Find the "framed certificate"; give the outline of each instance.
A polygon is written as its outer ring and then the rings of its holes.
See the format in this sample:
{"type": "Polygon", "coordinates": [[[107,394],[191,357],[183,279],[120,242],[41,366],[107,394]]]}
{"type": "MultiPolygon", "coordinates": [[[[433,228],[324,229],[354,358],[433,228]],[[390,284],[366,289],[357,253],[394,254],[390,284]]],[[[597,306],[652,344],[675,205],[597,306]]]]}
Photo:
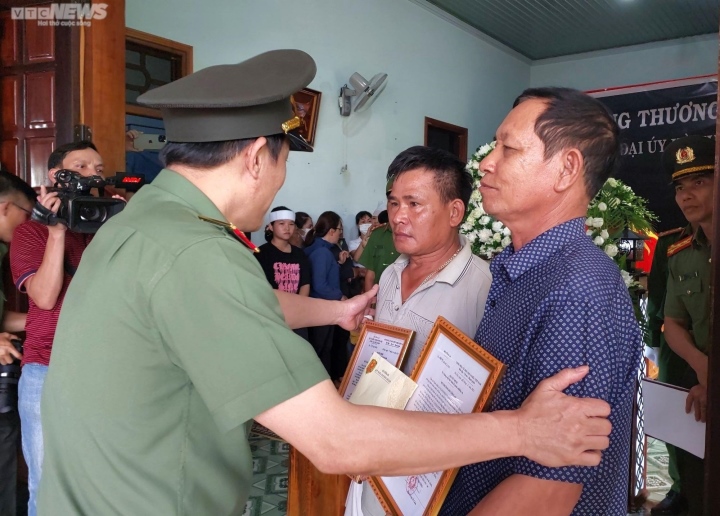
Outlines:
{"type": "MultiPolygon", "coordinates": [[[[504,371],[504,365],[442,317],[438,317],[411,376],[418,386],[407,405],[406,410],[453,414],[469,413],[482,411],[494,392],[504,371]]],[[[371,477],[370,482],[386,512],[394,515],[413,516],[437,515],[459,469],[455,469],[427,474],[401,477],[371,477]]]]}
{"type": "Polygon", "coordinates": [[[414,334],[413,330],[372,321],[368,321],[363,326],[353,353],[339,389],[339,393],[345,400],[349,400],[372,356],[375,351],[386,360],[396,367],[400,367],[404,358],[405,354],[414,334]]]}

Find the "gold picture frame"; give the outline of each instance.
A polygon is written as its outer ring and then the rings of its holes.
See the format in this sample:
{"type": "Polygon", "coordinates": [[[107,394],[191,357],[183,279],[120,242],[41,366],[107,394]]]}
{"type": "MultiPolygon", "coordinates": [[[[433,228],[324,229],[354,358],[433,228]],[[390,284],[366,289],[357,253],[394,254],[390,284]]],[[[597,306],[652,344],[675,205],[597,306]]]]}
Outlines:
{"type": "Polygon", "coordinates": [[[361,332],[338,391],[342,397],[348,401],[364,371],[373,352],[377,352],[387,361],[399,368],[402,364],[409,345],[414,335],[414,331],[409,329],[368,320],[363,325],[361,332]]]}
{"type": "Polygon", "coordinates": [[[290,99],[294,115],[300,118],[301,124],[297,131],[311,146],[314,146],[318,118],[322,93],[308,88],[305,88],[291,95],[290,99]]]}
{"type": "MultiPolygon", "coordinates": [[[[487,408],[488,403],[498,386],[505,369],[505,365],[494,357],[444,318],[438,317],[421,352],[420,356],[413,370],[411,377],[418,385],[419,390],[424,384],[424,373],[432,374],[433,370],[438,364],[436,352],[444,354],[439,369],[446,368],[448,349],[453,360],[462,359],[464,366],[458,368],[459,372],[471,374],[470,378],[480,390],[476,399],[473,395],[464,401],[465,405],[460,407],[449,407],[448,413],[463,413],[478,412],[487,408]],[[472,375],[473,371],[481,373],[486,376],[484,380],[480,380],[478,375],[472,375]]],[[[428,500],[422,512],[412,512],[413,515],[429,516],[438,514],[457,474],[459,467],[446,471],[422,475],[412,475],[401,477],[370,477],[370,483],[379,500],[388,514],[409,516],[401,510],[408,502],[397,500],[393,493],[405,492],[408,500],[412,499],[413,504],[417,506],[418,500],[425,496],[428,500]],[[424,493],[416,492],[424,487],[424,493]]],[[[412,410],[413,397],[407,407],[412,410]]]]}

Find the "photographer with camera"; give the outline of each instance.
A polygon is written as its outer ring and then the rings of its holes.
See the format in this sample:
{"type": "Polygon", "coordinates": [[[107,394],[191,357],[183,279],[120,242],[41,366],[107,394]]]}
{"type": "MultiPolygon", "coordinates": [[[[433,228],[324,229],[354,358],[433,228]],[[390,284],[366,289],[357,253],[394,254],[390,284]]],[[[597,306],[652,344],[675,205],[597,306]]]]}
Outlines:
{"type": "MultiPolygon", "coordinates": [[[[43,455],[43,441],[40,408],[41,393],[50,360],[55,330],[65,294],[83,253],[93,235],[68,230],[65,224],[46,225],[33,220],[28,220],[17,227],[10,252],[10,258],[13,280],[19,291],[28,293],[29,301],[24,348],[23,370],[19,385],[19,409],[21,424],[23,454],[28,466],[28,481],[29,495],[28,516],[35,516],[36,493],[41,474],[43,455]]],[[[103,161],[95,146],[89,142],[75,142],[58,147],[48,159],[49,179],[52,185],[57,182],[57,173],[62,170],[76,171],[81,177],[103,176],[103,161]]],[[[56,215],[61,208],[63,202],[57,191],[49,191],[43,185],[35,211],[43,207],[56,215]]]]}
{"type": "MultiPolygon", "coordinates": [[[[16,510],[17,470],[17,452],[20,439],[20,423],[17,407],[17,384],[20,374],[20,362],[22,358],[21,342],[15,333],[24,331],[26,314],[4,310],[5,297],[0,291],[0,316],[2,320],[0,338],[0,473],[0,515],[14,515],[16,510]]],[[[8,245],[12,240],[15,229],[28,218],[36,197],[35,191],[26,183],[18,177],[4,170],[0,170],[0,262],[8,252],[8,245]]]]}

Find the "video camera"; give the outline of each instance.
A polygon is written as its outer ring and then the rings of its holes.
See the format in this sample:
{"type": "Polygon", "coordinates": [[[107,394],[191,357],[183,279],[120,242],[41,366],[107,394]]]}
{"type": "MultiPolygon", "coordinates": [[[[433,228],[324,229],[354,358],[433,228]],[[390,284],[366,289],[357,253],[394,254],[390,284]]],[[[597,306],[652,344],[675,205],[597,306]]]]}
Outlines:
{"type": "MultiPolygon", "coordinates": [[[[5,414],[17,409],[18,399],[18,384],[21,371],[20,359],[15,359],[11,364],[5,365],[0,365],[0,414],[5,414]]],[[[21,354],[23,350],[22,345],[22,341],[18,339],[14,339],[10,341],[21,354]]]]}
{"type": "Polygon", "coordinates": [[[47,225],[65,224],[69,230],[82,233],[95,233],[108,219],[122,211],[127,203],[123,200],[103,197],[105,187],[109,186],[135,193],[145,183],[144,176],[132,175],[124,173],[117,173],[115,177],[106,178],[96,175],[85,177],[74,171],[63,169],[56,172],[56,181],[54,187],[59,193],[58,197],[62,202],[56,214],[43,206],[38,202],[33,209],[31,219],[47,225]],[[98,188],[100,197],[95,197],[89,194],[92,188],[98,188]]]}

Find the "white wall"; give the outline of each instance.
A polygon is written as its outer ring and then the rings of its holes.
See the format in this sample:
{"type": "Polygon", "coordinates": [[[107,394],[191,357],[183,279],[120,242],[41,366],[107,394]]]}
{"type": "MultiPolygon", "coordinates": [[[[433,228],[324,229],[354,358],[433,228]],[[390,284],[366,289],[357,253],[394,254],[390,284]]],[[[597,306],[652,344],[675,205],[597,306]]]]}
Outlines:
{"type": "MultiPolygon", "coordinates": [[[[316,136],[316,150],[312,153],[291,153],[286,182],[275,202],[316,216],[327,209],[339,212],[347,228],[354,227],[354,214],[361,209],[372,211],[384,197],[385,171],[396,154],[409,146],[423,143],[423,120],[427,116],[469,128],[469,151],[490,140],[518,93],[529,86],[558,85],[587,90],[717,73],[718,39],[715,35],[703,36],[531,62],[483,35],[459,28],[463,23],[446,21],[447,16],[421,0],[209,0],[126,0],[126,26],[193,45],[195,71],[215,64],[239,62],[264,51],[280,48],[300,48],[314,57],[319,70],[310,87],[323,93],[316,136]],[[381,71],[389,74],[388,86],[369,111],[340,118],[337,107],[338,90],[355,70],[369,78],[381,71]],[[345,164],[348,172],[340,173],[345,164]]],[[[259,232],[253,235],[256,241],[263,239],[259,232]]]]}
{"type": "Polygon", "coordinates": [[[531,86],[565,86],[585,90],[590,90],[618,86],[622,86],[690,77],[709,74],[718,74],[718,35],[707,35],[604,51],[593,52],[558,58],[534,61],[531,66],[531,86]]]}
{"type": "MultiPolygon", "coordinates": [[[[314,153],[290,153],[287,181],[275,201],[315,217],[327,209],[341,214],[348,229],[354,226],[354,214],[361,209],[372,211],[384,197],[385,173],[392,159],[407,147],[423,143],[425,115],[468,128],[470,152],[490,139],[517,95],[530,84],[530,63],[500,46],[487,43],[408,0],[217,0],[202,2],[195,0],[126,0],[126,24],[130,27],[194,46],[194,70],[221,63],[235,63],[267,50],[296,47],[309,53],[317,61],[318,74],[309,87],[323,92],[314,153]],[[337,100],[339,89],[356,70],[368,79],[380,71],[390,74],[387,88],[368,111],[345,118],[338,115],[337,100]],[[340,168],[347,164],[346,174],[340,168]]],[[[262,238],[258,232],[252,236],[257,240],[262,238]]]]}

